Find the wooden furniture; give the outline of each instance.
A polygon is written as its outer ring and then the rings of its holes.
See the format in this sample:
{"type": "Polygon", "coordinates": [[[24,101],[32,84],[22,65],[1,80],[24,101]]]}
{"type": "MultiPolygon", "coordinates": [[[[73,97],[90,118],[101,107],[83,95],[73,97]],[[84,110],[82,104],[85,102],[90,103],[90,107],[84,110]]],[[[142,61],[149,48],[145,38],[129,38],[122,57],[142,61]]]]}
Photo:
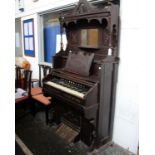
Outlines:
{"type": "MultiPolygon", "coordinates": [[[[48,65],[44,63],[43,64],[39,64],[39,87],[32,87],[31,90],[31,94],[33,101],[37,104],[38,104],[44,109],[45,113],[45,119],[47,125],[49,121],[49,119],[48,112],[51,107],[51,97],[47,97],[43,95],[42,90],[42,78],[51,72],[51,66],[48,65]]],[[[34,111],[34,116],[36,112],[36,109],[35,107],[34,107],[35,109],[33,109],[34,111]]]]}
{"type": "Polygon", "coordinates": [[[139,146],[138,144],[137,155],[139,155],[139,146]]]}
{"type": "MultiPolygon", "coordinates": [[[[15,87],[16,90],[20,89],[27,92],[24,93],[26,94],[18,94],[20,95],[16,94],[17,95],[19,96],[15,99],[15,103],[19,103],[24,101],[30,98],[31,98],[31,79],[32,71],[30,70],[23,70],[22,68],[18,67],[15,68],[16,72],[15,87]]],[[[19,91],[15,92],[15,93],[19,93],[22,91],[17,92],[19,91]]]]}
{"type": "Polygon", "coordinates": [[[15,88],[17,88],[21,86],[21,75],[22,77],[21,72],[21,68],[17,66],[15,66],[15,88]]]}
{"type": "Polygon", "coordinates": [[[52,69],[50,65],[48,65],[45,63],[40,63],[42,64],[38,64],[39,68],[39,79],[32,79],[31,83],[32,82],[31,96],[32,94],[32,96],[35,95],[43,93],[42,92],[42,78],[44,77],[51,72],[52,69]],[[34,87],[34,83],[37,82],[38,82],[39,86],[40,87],[34,87]]]}
{"type": "Polygon", "coordinates": [[[63,35],[64,28],[67,35],[68,44],[65,51],[61,47],[61,51],[54,56],[53,61],[53,67],[52,72],[43,79],[43,91],[44,95],[52,97],[52,104],[54,111],[54,116],[57,124],[64,124],[79,132],[74,140],[81,140],[91,148],[99,147],[102,144],[106,144],[112,140],[113,126],[115,103],[116,86],[118,65],[119,61],[118,53],[119,31],[119,5],[108,0],[93,4],[84,0],[79,0],[78,5],[70,13],[62,15],[60,18],[61,28],[61,32],[63,35]]]}
{"type": "MultiPolygon", "coordinates": [[[[51,104],[52,99],[51,101],[52,98],[51,97],[47,97],[42,94],[36,94],[38,95],[33,95],[32,98],[35,102],[35,103],[40,105],[42,107],[41,110],[42,108],[45,112],[45,121],[48,126],[49,120],[49,109],[52,107],[51,104]]],[[[36,107],[34,107],[35,108],[34,111],[34,115],[36,112],[36,107]]]]}

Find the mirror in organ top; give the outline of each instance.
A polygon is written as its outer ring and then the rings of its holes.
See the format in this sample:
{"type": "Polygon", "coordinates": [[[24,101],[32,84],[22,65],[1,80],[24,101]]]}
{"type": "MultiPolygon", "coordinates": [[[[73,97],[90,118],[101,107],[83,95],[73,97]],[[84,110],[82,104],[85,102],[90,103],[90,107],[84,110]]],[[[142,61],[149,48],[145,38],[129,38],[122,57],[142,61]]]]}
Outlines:
{"type": "Polygon", "coordinates": [[[98,32],[99,34],[98,29],[94,28],[95,29],[81,29],[80,36],[80,47],[93,48],[98,48],[98,36],[99,38],[98,34],[98,32]]]}

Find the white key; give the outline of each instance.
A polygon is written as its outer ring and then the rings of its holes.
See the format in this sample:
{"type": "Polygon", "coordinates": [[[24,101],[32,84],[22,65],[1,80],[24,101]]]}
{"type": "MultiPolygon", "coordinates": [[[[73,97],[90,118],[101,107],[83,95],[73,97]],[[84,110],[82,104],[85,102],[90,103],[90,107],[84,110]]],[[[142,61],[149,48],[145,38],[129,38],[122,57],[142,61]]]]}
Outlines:
{"type": "Polygon", "coordinates": [[[84,98],[84,94],[76,91],[63,86],[50,81],[44,83],[53,87],[63,91],[72,95],[82,99],[84,98]]]}

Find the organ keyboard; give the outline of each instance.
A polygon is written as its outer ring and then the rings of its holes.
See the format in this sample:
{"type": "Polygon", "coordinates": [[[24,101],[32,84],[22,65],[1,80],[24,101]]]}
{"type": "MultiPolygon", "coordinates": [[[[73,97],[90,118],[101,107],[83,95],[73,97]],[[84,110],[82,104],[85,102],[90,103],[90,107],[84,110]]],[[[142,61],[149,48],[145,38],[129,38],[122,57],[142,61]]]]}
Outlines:
{"type": "MultiPolygon", "coordinates": [[[[69,78],[64,76],[66,75],[61,72],[60,74],[58,71],[53,71],[52,75],[48,75],[50,76],[46,79],[44,79],[44,90],[45,92],[48,88],[48,95],[51,95],[56,92],[55,96],[57,96],[59,93],[62,96],[64,96],[64,99],[68,98],[75,102],[78,101],[80,102],[82,100],[87,100],[87,97],[95,91],[93,90],[97,91],[95,90],[97,89],[93,89],[97,87],[97,83],[96,82],[84,81],[80,80],[80,81],[76,79],[76,80],[71,78],[71,77],[68,79],[69,78]],[[79,99],[81,100],[78,100],[79,99]]],[[[95,100],[97,95],[97,93],[94,98],[95,100]]],[[[92,103],[91,101],[90,103],[92,103]]]]}
{"type": "Polygon", "coordinates": [[[84,95],[86,93],[76,87],[72,88],[74,87],[70,87],[68,84],[68,87],[67,87],[63,85],[58,84],[50,81],[46,82],[45,84],[53,87],[57,89],[62,90],[62,91],[70,94],[79,98],[84,99],[84,95]],[[81,91],[83,92],[78,92],[81,91]],[[74,89],[76,90],[73,90],[74,89]]]}

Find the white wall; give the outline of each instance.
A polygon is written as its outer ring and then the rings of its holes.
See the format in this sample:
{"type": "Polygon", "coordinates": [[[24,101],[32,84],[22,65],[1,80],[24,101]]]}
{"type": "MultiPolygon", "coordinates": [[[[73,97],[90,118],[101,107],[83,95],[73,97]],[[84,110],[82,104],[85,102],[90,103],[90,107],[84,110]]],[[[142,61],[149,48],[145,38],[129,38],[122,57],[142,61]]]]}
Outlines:
{"type": "MultiPolygon", "coordinates": [[[[120,48],[120,61],[118,79],[115,115],[114,126],[113,141],[123,147],[128,149],[132,152],[136,153],[137,149],[139,136],[138,127],[138,122],[139,116],[138,112],[137,93],[139,91],[137,83],[138,83],[138,78],[137,74],[138,70],[138,65],[137,61],[138,57],[138,51],[137,43],[139,30],[138,19],[138,3],[134,0],[127,1],[123,0],[121,2],[121,8],[120,12],[121,20],[121,25],[120,48]]],[[[70,3],[77,2],[77,0],[40,0],[34,4],[31,0],[25,0],[25,13],[19,13],[16,6],[16,17],[22,17],[22,21],[23,19],[31,17],[26,15],[35,14],[31,16],[33,16],[37,25],[37,16],[36,12],[40,12],[60,6],[66,5],[70,3]]],[[[36,51],[36,58],[27,58],[33,65],[32,69],[34,69],[37,75],[36,69],[38,69],[38,59],[37,48],[36,51]]],[[[37,36],[34,36],[36,40],[35,45],[38,49],[37,43],[37,36]]],[[[35,34],[37,35],[37,26],[35,26],[35,34]]]]}
{"type": "Polygon", "coordinates": [[[138,35],[139,37],[139,23],[138,19],[139,19],[138,5],[139,3],[134,0],[127,1],[123,0],[121,2],[120,14],[121,18],[121,24],[120,47],[120,63],[119,68],[118,83],[117,87],[116,106],[114,127],[113,140],[118,144],[126,148],[135,153],[136,153],[138,144],[139,134],[139,111],[138,98],[137,94],[139,90],[138,85],[138,79],[139,81],[138,73],[139,63],[137,62],[139,58],[138,39],[139,41],[138,35]],[[132,12],[131,10],[132,7],[132,12]]]}
{"type": "Polygon", "coordinates": [[[15,22],[15,43],[16,41],[15,46],[15,56],[22,56],[22,46],[21,37],[22,39],[21,30],[21,23],[20,19],[16,19],[15,22]]]}
{"type": "Polygon", "coordinates": [[[39,0],[38,2],[34,2],[31,0],[25,0],[24,3],[24,12],[22,12],[18,10],[18,6],[17,4],[18,0],[16,0],[15,11],[15,16],[18,17],[24,16],[30,14],[37,13],[35,12],[40,12],[48,10],[62,6],[70,4],[76,2],[78,2],[78,0],[39,0]]]}

